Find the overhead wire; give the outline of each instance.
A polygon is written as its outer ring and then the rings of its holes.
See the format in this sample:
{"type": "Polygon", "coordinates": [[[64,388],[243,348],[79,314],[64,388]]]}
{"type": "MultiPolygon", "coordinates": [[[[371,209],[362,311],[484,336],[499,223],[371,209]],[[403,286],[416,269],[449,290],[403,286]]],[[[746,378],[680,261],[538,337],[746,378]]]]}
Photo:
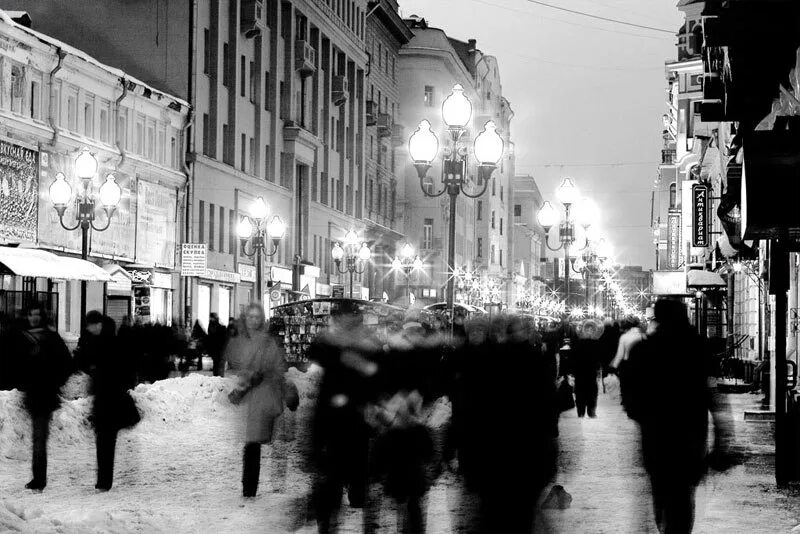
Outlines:
{"type": "Polygon", "coordinates": [[[644,25],[592,14],[555,5],[540,1],[541,0],[525,0],[529,3],[539,5],[553,9],[562,11],[590,18],[637,28],[666,33],[674,36],[676,31],[644,25]]]}

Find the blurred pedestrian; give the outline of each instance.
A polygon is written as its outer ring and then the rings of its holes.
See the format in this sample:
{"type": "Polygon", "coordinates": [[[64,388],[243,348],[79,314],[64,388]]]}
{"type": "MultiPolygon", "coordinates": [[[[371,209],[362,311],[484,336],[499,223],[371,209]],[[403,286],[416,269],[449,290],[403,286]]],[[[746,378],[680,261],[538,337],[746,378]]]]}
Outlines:
{"type": "Polygon", "coordinates": [[[410,392],[403,391],[397,393],[382,406],[382,419],[387,427],[376,440],[374,451],[374,462],[376,473],[382,481],[385,493],[394,500],[397,508],[397,525],[396,532],[406,534],[421,534],[425,532],[425,512],[426,496],[431,483],[429,464],[433,456],[434,448],[430,432],[423,424],[421,418],[423,399],[417,390],[410,392]]]}
{"type": "Polygon", "coordinates": [[[284,351],[273,337],[268,333],[263,306],[258,303],[251,303],[245,310],[243,323],[239,335],[231,339],[225,350],[225,358],[231,369],[238,376],[237,387],[230,397],[233,403],[246,403],[247,413],[242,480],[243,496],[249,498],[256,497],[260,473],[261,445],[272,442],[276,420],[284,410],[284,400],[286,364],[284,351]]]}
{"type": "Polygon", "coordinates": [[[349,506],[364,509],[364,531],[373,528],[373,510],[368,491],[368,471],[370,440],[372,432],[365,418],[365,407],[376,399],[375,384],[378,371],[375,355],[382,350],[381,344],[364,328],[362,316],[357,304],[349,300],[342,300],[332,312],[330,327],[315,339],[309,350],[308,357],[323,369],[312,425],[312,458],[316,468],[316,479],[313,490],[312,504],[320,533],[337,532],[343,490],[347,489],[349,506]]]}
{"type": "Polygon", "coordinates": [[[582,324],[578,334],[578,339],[571,345],[570,356],[570,372],[574,377],[574,385],[576,409],[579,418],[583,417],[588,413],[589,418],[596,418],[597,401],[599,392],[598,381],[598,376],[601,370],[602,347],[599,341],[602,330],[600,323],[592,319],[587,319],[582,324]]]}
{"type": "Polygon", "coordinates": [[[213,376],[223,376],[224,372],[222,355],[225,345],[227,337],[227,329],[220,322],[217,313],[211,313],[209,320],[208,331],[205,345],[207,354],[211,357],[213,364],[212,366],[213,376]]]}
{"type": "MultiPolygon", "coordinates": [[[[659,300],[655,305],[655,328],[648,338],[634,345],[626,366],[625,407],[628,415],[640,424],[644,463],[651,482],[655,518],[659,531],[663,534],[691,532],[694,524],[695,490],[706,470],[706,454],[709,410],[714,416],[714,457],[718,460],[727,456],[732,439],[732,430],[715,390],[709,387],[709,355],[703,341],[689,324],[685,305],[679,301],[659,300]]],[[[718,461],[717,466],[726,467],[722,461],[718,461]]]]}
{"type": "Polygon", "coordinates": [[[68,350],[62,339],[56,331],[50,327],[46,308],[40,304],[36,304],[27,311],[28,328],[22,332],[20,349],[21,365],[21,387],[24,392],[24,404],[31,417],[33,430],[32,443],[33,447],[32,460],[33,479],[25,486],[29,489],[40,491],[46,487],[47,479],[47,444],[52,413],[60,406],[59,391],[73,371],[73,362],[68,350]]]}
{"type": "Polygon", "coordinates": [[[91,376],[91,392],[94,396],[92,415],[96,437],[97,477],[95,488],[101,491],[108,491],[112,488],[116,442],[119,430],[136,424],[140,417],[127,390],[135,387],[135,370],[131,365],[130,359],[125,356],[115,333],[115,325],[114,320],[98,311],[90,311],[86,317],[86,327],[80,341],[77,356],[83,370],[91,376]]]}
{"type": "MultiPolygon", "coordinates": [[[[192,329],[189,341],[189,360],[196,358],[197,371],[203,371],[203,355],[207,350],[207,343],[208,335],[198,320],[196,320],[192,329]]],[[[216,317],[216,314],[212,314],[216,317]]]]}

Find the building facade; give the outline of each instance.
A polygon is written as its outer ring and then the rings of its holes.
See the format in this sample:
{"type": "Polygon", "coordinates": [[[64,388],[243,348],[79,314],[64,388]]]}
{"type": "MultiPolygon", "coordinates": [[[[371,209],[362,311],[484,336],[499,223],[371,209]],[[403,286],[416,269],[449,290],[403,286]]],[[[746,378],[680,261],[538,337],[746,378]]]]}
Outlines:
{"type": "MultiPolygon", "coordinates": [[[[118,321],[135,314],[143,319],[168,324],[180,313],[178,259],[175,249],[180,237],[187,173],[183,158],[185,133],[189,116],[188,102],[163,92],[60,41],[12,20],[28,23],[23,13],[0,13],[0,143],[3,152],[0,221],[0,238],[4,243],[49,250],[65,257],[81,255],[81,231],[64,229],[76,225],[76,204],[70,202],[61,221],[50,199],[49,189],[58,173],[63,173],[74,194],[82,187],[75,173],[75,157],[86,147],[98,162],[98,173],[89,188],[95,193],[108,177],[121,187],[121,200],[106,230],[89,232],[89,260],[107,269],[112,279],[104,293],[102,284],[88,284],[87,309],[102,309],[118,321]]],[[[68,338],[78,336],[81,322],[79,282],[62,280],[56,272],[51,280],[2,277],[4,292],[21,290],[55,294],[58,303],[56,325],[68,338]]],[[[96,226],[103,227],[107,219],[98,208],[96,226]]]]}
{"type": "Polygon", "coordinates": [[[546,287],[545,281],[546,277],[546,235],[544,230],[538,222],[537,215],[545,201],[533,176],[529,175],[519,175],[514,177],[511,200],[513,221],[513,227],[512,264],[515,272],[525,278],[521,288],[516,284],[517,291],[513,299],[514,304],[523,301],[531,300],[545,295],[546,287]]]}

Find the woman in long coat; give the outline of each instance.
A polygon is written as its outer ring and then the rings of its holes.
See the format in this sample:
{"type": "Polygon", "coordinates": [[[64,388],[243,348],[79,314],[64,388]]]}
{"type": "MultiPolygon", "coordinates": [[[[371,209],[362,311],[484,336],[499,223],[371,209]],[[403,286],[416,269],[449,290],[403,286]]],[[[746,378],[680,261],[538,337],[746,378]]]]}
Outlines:
{"type": "Polygon", "coordinates": [[[238,375],[238,386],[231,395],[232,402],[245,402],[247,411],[243,468],[243,496],[252,498],[256,495],[260,472],[261,445],[272,441],[276,419],[282,414],[284,407],[284,394],[286,366],[284,351],[268,332],[262,305],[252,303],[245,311],[242,329],[237,337],[231,338],[225,350],[225,359],[228,363],[230,370],[238,375]]]}

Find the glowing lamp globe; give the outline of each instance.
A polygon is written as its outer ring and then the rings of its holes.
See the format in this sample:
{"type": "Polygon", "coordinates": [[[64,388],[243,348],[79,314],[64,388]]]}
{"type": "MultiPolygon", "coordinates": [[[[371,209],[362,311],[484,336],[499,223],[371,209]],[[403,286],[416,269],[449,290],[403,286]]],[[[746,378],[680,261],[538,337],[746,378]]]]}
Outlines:
{"type": "Polygon", "coordinates": [[[267,225],[267,232],[271,239],[281,239],[284,237],[286,230],[286,225],[278,215],[275,215],[270,221],[267,225]]]}
{"type": "Polygon", "coordinates": [[[369,247],[368,247],[366,243],[363,243],[360,248],[358,254],[359,259],[362,261],[366,261],[370,260],[371,256],[371,251],[369,247]]]}
{"type": "Polygon", "coordinates": [[[414,252],[413,246],[409,243],[405,243],[401,248],[400,252],[402,257],[405,259],[409,259],[413,256],[414,252]]]}
{"type": "Polygon", "coordinates": [[[106,208],[114,208],[120,203],[122,191],[120,187],[116,182],[115,176],[112,173],[106,176],[105,181],[99,189],[99,197],[101,205],[106,208]]]}
{"type": "Polygon", "coordinates": [[[579,191],[570,177],[566,177],[559,186],[556,191],[556,195],[559,201],[566,206],[573,204],[579,199],[579,191]]]}
{"type": "Polygon", "coordinates": [[[393,260],[391,265],[393,270],[401,270],[402,268],[402,263],[400,259],[396,256],[395,256],[393,260]]]}
{"type": "Polygon", "coordinates": [[[96,175],[98,167],[98,163],[95,157],[90,152],[88,148],[84,147],[76,159],[75,164],[75,168],[76,176],[85,182],[92,179],[96,175]]]}
{"type": "Polygon", "coordinates": [[[444,101],[442,105],[442,117],[449,129],[455,129],[465,128],[469,123],[472,113],[472,107],[471,103],[464,93],[464,88],[459,84],[455,84],[451,93],[444,101]]]}
{"type": "Polygon", "coordinates": [[[418,256],[414,259],[413,264],[413,268],[418,270],[423,268],[423,262],[418,256]]]}
{"type": "Polygon", "coordinates": [[[494,121],[488,121],[485,125],[483,130],[476,138],[474,144],[474,154],[476,159],[480,165],[489,166],[494,166],[499,162],[503,155],[504,141],[496,131],[496,126],[494,121]]]}
{"type": "Polygon", "coordinates": [[[258,197],[251,207],[251,215],[256,219],[262,220],[266,218],[269,212],[269,208],[263,197],[258,197]]]}
{"type": "MultiPolygon", "coordinates": [[[[742,272],[743,268],[743,267],[742,263],[738,262],[737,262],[733,264],[733,268],[734,272],[742,272]]],[[[52,187],[51,185],[51,189],[52,191],[52,187]]]]}
{"type": "Polygon", "coordinates": [[[331,254],[332,256],[335,261],[341,261],[341,260],[344,256],[344,251],[340,244],[336,243],[333,248],[331,254]]]}
{"type": "Polygon", "coordinates": [[[56,174],[55,180],[51,185],[49,189],[50,198],[55,207],[62,208],[67,206],[71,199],[72,195],[72,189],[69,183],[66,181],[65,176],[62,172],[56,174]]]}
{"type": "Polygon", "coordinates": [[[253,232],[253,226],[248,217],[244,217],[237,226],[237,235],[242,239],[248,239],[252,236],[253,232]]]}
{"type": "Polygon", "coordinates": [[[422,120],[419,124],[417,130],[410,136],[408,148],[410,156],[415,163],[426,164],[430,164],[436,157],[438,152],[439,144],[437,137],[431,129],[431,124],[426,120],[422,120]]]}
{"type": "Polygon", "coordinates": [[[355,231],[351,229],[346,234],[344,239],[345,245],[357,245],[358,243],[358,237],[355,231]]]}
{"type": "Polygon", "coordinates": [[[556,225],[560,222],[560,217],[558,213],[549,201],[546,201],[537,215],[537,219],[540,225],[546,229],[546,230],[556,225]]]}

